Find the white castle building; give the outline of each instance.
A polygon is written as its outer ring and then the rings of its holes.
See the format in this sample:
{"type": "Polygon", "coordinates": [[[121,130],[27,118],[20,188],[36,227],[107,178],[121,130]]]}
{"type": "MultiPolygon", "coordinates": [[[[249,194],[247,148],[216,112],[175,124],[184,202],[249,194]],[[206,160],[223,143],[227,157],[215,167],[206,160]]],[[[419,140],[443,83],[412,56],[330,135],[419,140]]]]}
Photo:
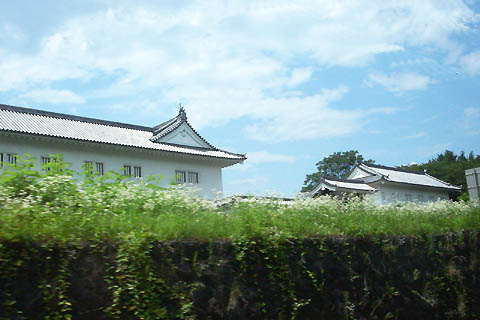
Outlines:
{"type": "Polygon", "coordinates": [[[91,165],[93,171],[100,175],[110,170],[122,170],[125,175],[140,179],[149,175],[164,175],[162,183],[168,185],[173,181],[192,184],[198,188],[201,196],[212,199],[222,190],[222,168],[243,162],[247,156],[218,149],[209,143],[196,132],[188,122],[184,108],[180,108],[179,115],[154,127],[148,127],[101,120],[0,104],[0,163],[15,163],[16,155],[30,154],[39,159],[39,168],[41,162],[48,163],[52,154],[62,154],[64,161],[70,163],[73,170],[80,172],[85,164],[91,165]]]}
{"type": "Polygon", "coordinates": [[[322,177],[321,182],[313,190],[308,193],[308,196],[315,197],[322,194],[332,194],[341,196],[347,194],[362,194],[369,200],[378,205],[400,202],[429,202],[449,199],[449,192],[461,190],[461,187],[447,183],[425,173],[419,173],[407,170],[377,165],[365,164],[357,164],[346,179],[340,179],[328,177],[322,177]]]}

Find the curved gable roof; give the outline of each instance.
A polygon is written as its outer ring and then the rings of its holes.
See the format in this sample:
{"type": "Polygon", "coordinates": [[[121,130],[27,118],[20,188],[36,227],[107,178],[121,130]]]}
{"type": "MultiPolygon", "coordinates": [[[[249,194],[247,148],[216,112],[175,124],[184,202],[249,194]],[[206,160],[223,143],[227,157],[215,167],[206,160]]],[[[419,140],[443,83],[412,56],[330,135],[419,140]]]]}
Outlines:
{"type": "Polygon", "coordinates": [[[414,172],[414,171],[396,168],[378,165],[372,165],[360,164],[358,167],[366,172],[379,176],[386,180],[391,182],[408,184],[438,188],[448,189],[453,190],[460,190],[461,188],[436,178],[425,173],[414,172]]]}
{"type": "Polygon", "coordinates": [[[216,158],[231,160],[235,163],[245,161],[245,155],[232,153],[215,148],[209,144],[210,148],[201,148],[157,142],[151,140],[156,130],[170,128],[178,117],[171,119],[156,127],[148,127],[96,119],[26,108],[4,105],[0,104],[0,131],[27,134],[50,137],[115,145],[194,155],[216,158]]]}
{"type": "Polygon", "coordinates": [[[165,137],[173,132],[183,124],[187,125],[198,138],[206,145],[211,149],[216,150],[218,149],[209,143],[191,126],[187,119],[185,108],[181,107],[177,116],[158,125],[152,128],[153,132],[153,136],[149,139],[153,142],[159,142],[160,139],[165,137]]]}

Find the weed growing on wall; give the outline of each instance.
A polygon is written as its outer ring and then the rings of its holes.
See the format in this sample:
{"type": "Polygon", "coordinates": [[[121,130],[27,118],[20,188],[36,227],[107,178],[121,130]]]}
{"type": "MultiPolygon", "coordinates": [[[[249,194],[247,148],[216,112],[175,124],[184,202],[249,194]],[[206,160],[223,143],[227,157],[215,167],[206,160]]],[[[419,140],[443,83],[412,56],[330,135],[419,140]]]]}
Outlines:
{"type": "Polygon", "coordinates": [[[109,172],[102,176],[91,174],[87,167],[84,173],[73,173],[59,155],[41,170],[35,170],[36,161],[31,157],[19,158],[16,166],[5,165],[0,171],[0,319],[84,319],[126,319],[276,318],[289,319],[322,318],[417,318],[474,319],[480,317],[479,252],[480,209],[467,203],[446,201],[424,204],[407,204],[376,207],[360,199],[340,201],[327,197],[281,201],[251,198],[234,200],[226,204],[198,198],[190,189],[180,186],[160,187],[156,177],[147,181],[127,178],[116,172],[109,172]]]}

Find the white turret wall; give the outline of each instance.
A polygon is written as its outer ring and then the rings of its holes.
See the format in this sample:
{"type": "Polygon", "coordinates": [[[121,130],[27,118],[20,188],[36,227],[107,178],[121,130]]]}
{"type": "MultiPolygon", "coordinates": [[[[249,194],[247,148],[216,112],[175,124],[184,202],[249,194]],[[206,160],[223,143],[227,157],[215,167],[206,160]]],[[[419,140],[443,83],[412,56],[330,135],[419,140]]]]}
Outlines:
{"type": "Polygon", "coordinates": [[[163,153],[135,148],[128,148],[96,143],[87,143],[64,139],[58,139],[11,134],[2,134],[0,138],[0,153],[5,154],[9,153],[21,155],[30,154],[37,158],[40,163],[41,157],[62,153],[64,161],[69,163],[74,171],[80,172],[85,161],[89,161],[103,163],[105,172],[111,170],[118,171],[125,165],[138,166],[142,168],[142,178],[151,175],[163,175],[162,185],[167,186],[175,179],[175,170],[198,173],[199,183],[193,187],[200,188],[199,195],[209,199],[217,198],[222,191],[222,174],[221,169],[224,164],[221,159],[213,159],[187,156],[175,153],[163,153]]]}

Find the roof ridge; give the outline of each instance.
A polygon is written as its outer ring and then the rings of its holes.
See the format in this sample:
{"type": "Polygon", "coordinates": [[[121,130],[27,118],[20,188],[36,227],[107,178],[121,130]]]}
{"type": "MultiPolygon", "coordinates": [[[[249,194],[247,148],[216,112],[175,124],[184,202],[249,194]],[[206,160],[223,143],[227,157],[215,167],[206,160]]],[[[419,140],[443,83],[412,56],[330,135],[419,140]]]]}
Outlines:
{"type": "Polygon", "coordinates": [[[178,128],[184,123],[207,145],[213,150],[220,150],[215,147],[204,139],[192,126],[188,121],[184,107],[181,107],[177,116],[158,125],[152,128],[153,130],[153,135],[151,139],[152,142],[156,142],[160,138],[164,137],[178,128]]]}
{"type": "Polygon", "coordinates": [[[213,149],[215,150],[219,150],[218,149],[204,139],[190,124],[186,118],[185,117],[185,122],[196,135],[204,142],[213,149]]]}
{"type": "Polygon", "coordinates": [[[111,121],[73,115],[42,110],[22,107],[0,104],[0,110],[4,110],[16,112],[49,117],[68,120],[83,122],[92,123],[96,124],[109,126],[114,127],[118,127],[136,130],[152,132],[152,128],[150,127],[111,121]]]}
{"type": "MultiPolygon", "coordinates": [[[[369,168],[369,166],[373,167],[372,172],[376,168],[389,170],[399,172],[418,175],[430,178],[440,183],[445,185],[446,187],[436,186],[432,186],[430,187],[439,188],[444,188],[448,189],[455,188],[462,188],[439,179],[428,174],[424,172],[422,173],[409,170],[402,169],[384,166],[382,165],[371,165],[361,164],[363,165],[368,168],[369,168]]],[[[421,184],[409,182],[400,182],[392,180],[389,176],[390,175],[386,175],[379,173],[377,174],[379,174],[383,177],[389,181],[396,183],[401,183],[413,185],[418,185],[425,186],[425,184],[421,184]]]]}
{"type": "Polygon", "coordinates": [[[425,175],[433,179],[438,181],[439,182],[443,183],[449,186],[460,188],[462,187],[460,186],[458,186],[447,182],[433,176],[432,176],[425,172],[425,175]]]}
{"type": "Polygon", "coordinates": [[[367,184],[363,181],[358,179],[345,179],[339,178],[332,176],[322,176],[323,179],[335,181],[342,182],[352,183],[363,184],[367,184]]]}
{"type": "Polygon", "coordinates": [[[424,175],[426,174],[422,172],[418,172],[411,170],[403,169],[395,167],[391,167],[382,165],[374,164],[365,164],[363,163],[361,164],[367,167],[371,167],[379,169],[383,169],[395,171],[401,172],[415,174],[424,175]]]}
{"type": "Polygon", "coordinates": [[[368,173],[372,175],[381,175],[383,178],[384,174],[383,176],[382,174],[377,172],[369,167],[365,164],[364,163],[360,163],[358,167],[362,170],[367,171],[367,173],[368,173]],[[365,168],[366,166],[366,170],[365,168]]]}

